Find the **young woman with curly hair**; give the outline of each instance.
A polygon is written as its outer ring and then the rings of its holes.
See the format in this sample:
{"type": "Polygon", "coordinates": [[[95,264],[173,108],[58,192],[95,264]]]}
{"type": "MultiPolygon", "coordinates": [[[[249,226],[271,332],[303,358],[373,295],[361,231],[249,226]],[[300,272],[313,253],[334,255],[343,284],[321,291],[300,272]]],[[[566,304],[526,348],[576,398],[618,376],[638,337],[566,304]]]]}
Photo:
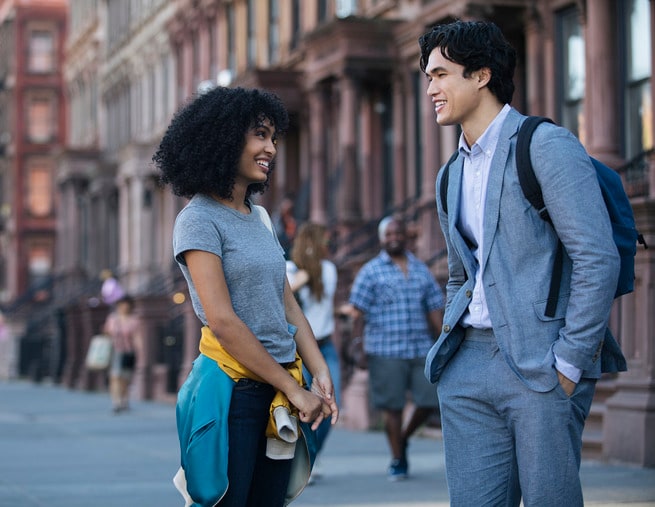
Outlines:
{"type": "MultiPolygon", "coordinates": [[[[287,273],[292,291],[296,294],[313,331],[320,349],[328,365],[334,384],[335,398],[339,403],[340,379],[339,357],[332,341],[332,335],[335,329],[334,302],[337,284],[337,268],[328,258],[329,232],[325,226],[317,223],[307,222],[300,226],[291,251],[291,261],[287,261],[287,273]]],[[[317,431],[317,452],[320,452],[330,430],[330,425],[326,420],[317,431]]],[[[305,372],[309,380],[311,380],[310,372],[305,372]]],[[[311,478],[318,478],[317,473],[313,473],[311,478]]]]}
{"type": "Polygon", "coordinates": [[[217,87],[195,98],[175,115],[153,159],[174,193],[191,199],[176,217],[173,235],[174,256],[187,281],[194,311],[203,325],[199,355],[178,395],[177,414],[182,466],[175,483],[187,498],[187,505],[256,506],[280,506],[289,501],[290,490],[291,464],[299,450],[283,440],[279,421],[268,421],[273,402],[281,398],[294,424],[294,416],[316,429],[326,417],[335,423],[338,415],[330,374],[311,329],[295,299],[286,278],[284,256],[265,209],[252,203],[251,195],[266,190],[275,159],[277,140],[288,128],[288,115],[278,97],[262,90],[217,87]],[[304,388],[297,374],[300,357],[313,376],[311,391],[304,388]]]}

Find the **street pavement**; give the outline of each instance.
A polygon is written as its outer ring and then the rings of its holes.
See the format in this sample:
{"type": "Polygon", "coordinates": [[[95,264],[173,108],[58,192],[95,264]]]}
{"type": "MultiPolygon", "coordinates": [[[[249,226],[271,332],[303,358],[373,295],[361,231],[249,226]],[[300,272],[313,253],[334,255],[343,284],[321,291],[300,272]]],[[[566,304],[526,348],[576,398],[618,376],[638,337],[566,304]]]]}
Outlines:
{"type": "MultiPolygon", "coordinates": [[[[171,403],[136,401],[129,412],[113,415],[107,393],[76,391],[57,386],[20,381],[0,382],[0,507],[182,507],[183,502],[171,482],[179,463],[174,408],[171,403]]],[[[385,472],[389,459],[385,436],[379,431],[354,431],[337,426],[330,435],[318,465],[321,477],[308,487],[292,505],[296,507],[440,507],[448,505],[442,443],[437,433],[426,433],[411,440],[409,449],[410,479],[393,484],[387,480],[385,472]]],[[[586,505],[599,507],[622,506],[640,507],[655,506],[655,469],[585,460],[581,469],[586,505]]]]}

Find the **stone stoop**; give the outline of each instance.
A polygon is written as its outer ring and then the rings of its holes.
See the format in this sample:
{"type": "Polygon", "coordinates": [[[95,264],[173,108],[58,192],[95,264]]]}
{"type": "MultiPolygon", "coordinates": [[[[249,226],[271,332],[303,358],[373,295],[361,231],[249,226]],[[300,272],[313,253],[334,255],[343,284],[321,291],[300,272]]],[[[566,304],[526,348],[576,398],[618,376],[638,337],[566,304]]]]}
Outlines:
{"type": "Polygon", "coordinates": [[[582,437],[582,457],[585,459],[602,459],[603,455],[603,419],[605,411],[605,407],[604,403],[597,403],[595,400],[590,410],[585,426],[582,437]]]}
{"type": "Polygon", "coordinates": [[[613,379],[602,379],[598,381],[594,398],[589,415],[586,421],[582,437],[582,457],[585,459],[595,459],[599,460],[604,458],[603,445],[603,420],[605,415],[606,409],[605,401],[615,393],[616,389],[615,384],[613,379]]]}

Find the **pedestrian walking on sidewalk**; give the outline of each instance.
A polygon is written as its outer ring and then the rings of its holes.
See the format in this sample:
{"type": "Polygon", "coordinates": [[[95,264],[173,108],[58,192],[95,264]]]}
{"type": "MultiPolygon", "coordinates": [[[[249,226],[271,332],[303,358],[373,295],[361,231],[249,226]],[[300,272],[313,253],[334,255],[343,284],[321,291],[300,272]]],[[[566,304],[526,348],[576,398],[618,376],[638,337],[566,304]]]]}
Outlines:
{"type": "Polygon", "coordinates": [[[434,342],[434,337],[440,334],[444,301],[441,289],[426,265],[406,249],[406,227],[403,221],[387,216],[379,224],[378,233],[383,250],[360,269],[352,285],[348,304],[340,310],[352,316],[354,336],[363,328],[363,340],[357,340],[364,352],[357,354],[360,368],[368,368],[370,397],[373,405],[382,411],[384,426],[392,457],[388,470],[388,478],[393,481],[405,479],[408,474],[407,448],[410,437],[437,409],[438,401],[435,389],[427,381],[423,373],[426,354],[434,342]],[[414,408],[407,422],[403,427],[403,414],[410,392],[414,408]]]}
{"type": "Polygon", "coordinates": [[[437,26],[420,37],[420,68],[428,78],[427,92],[434,106],[438,125],[459,125],[461,129],[457,159],[451,163],[446,185],[443,168],[437,177],[437,212],[447,246],[449,274],[443,332],[427,357],[426,373],[438,389],[451,506],[496,505],[537,507],[584,505],[579,475],[583,429],[600,372],[625,369],[625,361],[614,339],[606,330],[619,270],[619,258],[594,167],[580,142],[564,128],[543,122],[535,131],[529,152],[552,224],[546,222],[524,196],[519,180],[515,156],[518,129],[526,118],[511,107],[516,54],[495,23],[458,21],[437,26]],[[546,311],[554,262],[560,240],[563,245],[563,274],[554,317],[546,311]]]}
{"type": "Polygon", "coordinates": [[[115,303],[115,310],[110,313],[105,322],[103,330],[112,340],[112,356],[109,373],[110,393],[113,411],[118,413],[129,409],[129,390],[138,357],[138,351],[142,345],[142,332],[140,319],[134,313],[134,299],[129,295],[124,293],[115,303]]]}
{"type": "Polygon", "coordinates": [[[281,506],[299,494],[309,478],[308,469],[298,485],[291,474],[293,461],[306,449],[295,441],[299,434],[298,419],[316,429],[326,417],[335,423],[338,415],[330,373],[310,327],[294,297],[287,280],[284,254],[265,208],[254,204],[252,198],[267,188],[277,152],[277,143],[288,126],[288,115],[280,99],[263,90],[217,87],[193,99],[175,115],[154,157],[165,183],[170,184],[174,193],[191,199],[177,216],[173,234],[173,254],[186,279],[194,310],[203,327],[200,342],[200,354],[178,395],[177,416],[182,466],[174,481],[188,502],[205,506],[281,506]],[[313,375],[311,390],[305,389],[302,377],[302,363],[313,375]]]}

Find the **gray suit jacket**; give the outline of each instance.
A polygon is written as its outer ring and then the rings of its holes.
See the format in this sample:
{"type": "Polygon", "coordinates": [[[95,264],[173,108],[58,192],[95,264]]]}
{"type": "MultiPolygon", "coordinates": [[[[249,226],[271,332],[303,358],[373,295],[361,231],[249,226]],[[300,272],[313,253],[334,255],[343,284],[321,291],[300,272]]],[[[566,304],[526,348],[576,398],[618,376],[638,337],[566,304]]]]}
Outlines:
{"type": "MultiPolygon", "coordinates": [[[[557,383],[554,354],[582,370],[584,377],[599,378],[601,371],[625,370],[625,360],[607,325],[619,271],[619,257],[613,240],[610,222],[600,191],[595,171],[584,148],[568,130],[548,123],[541,124],[534,133],[531,145],[531,159],[553,226],[543,221],[524,196],[519,183],[515,159],[517,131],[525,117],[512,108],[504,122],[491,165],[487,192],[483,234],[483,283],[492,325],[501,352],[510,367],[530,389],[542,392],[551,390],[557,383]],[[556,315],[552,318],[544,316],[558,236],[564,245],[564,267],[556,315]]],[[[456,352],[465,332],[458,324],[470,301],[478,265],[458,227],[463,160],[460,155],[449,168],[448,213],[444,212],[437,197],[439,220],[447,243],[449,274],[443,331],[426,358],[426,375],[431,382],[436,382],[447,362],[456,352]]],[[[440,195],[443,167],[438,174],[436,196],[440,195]]]]}

